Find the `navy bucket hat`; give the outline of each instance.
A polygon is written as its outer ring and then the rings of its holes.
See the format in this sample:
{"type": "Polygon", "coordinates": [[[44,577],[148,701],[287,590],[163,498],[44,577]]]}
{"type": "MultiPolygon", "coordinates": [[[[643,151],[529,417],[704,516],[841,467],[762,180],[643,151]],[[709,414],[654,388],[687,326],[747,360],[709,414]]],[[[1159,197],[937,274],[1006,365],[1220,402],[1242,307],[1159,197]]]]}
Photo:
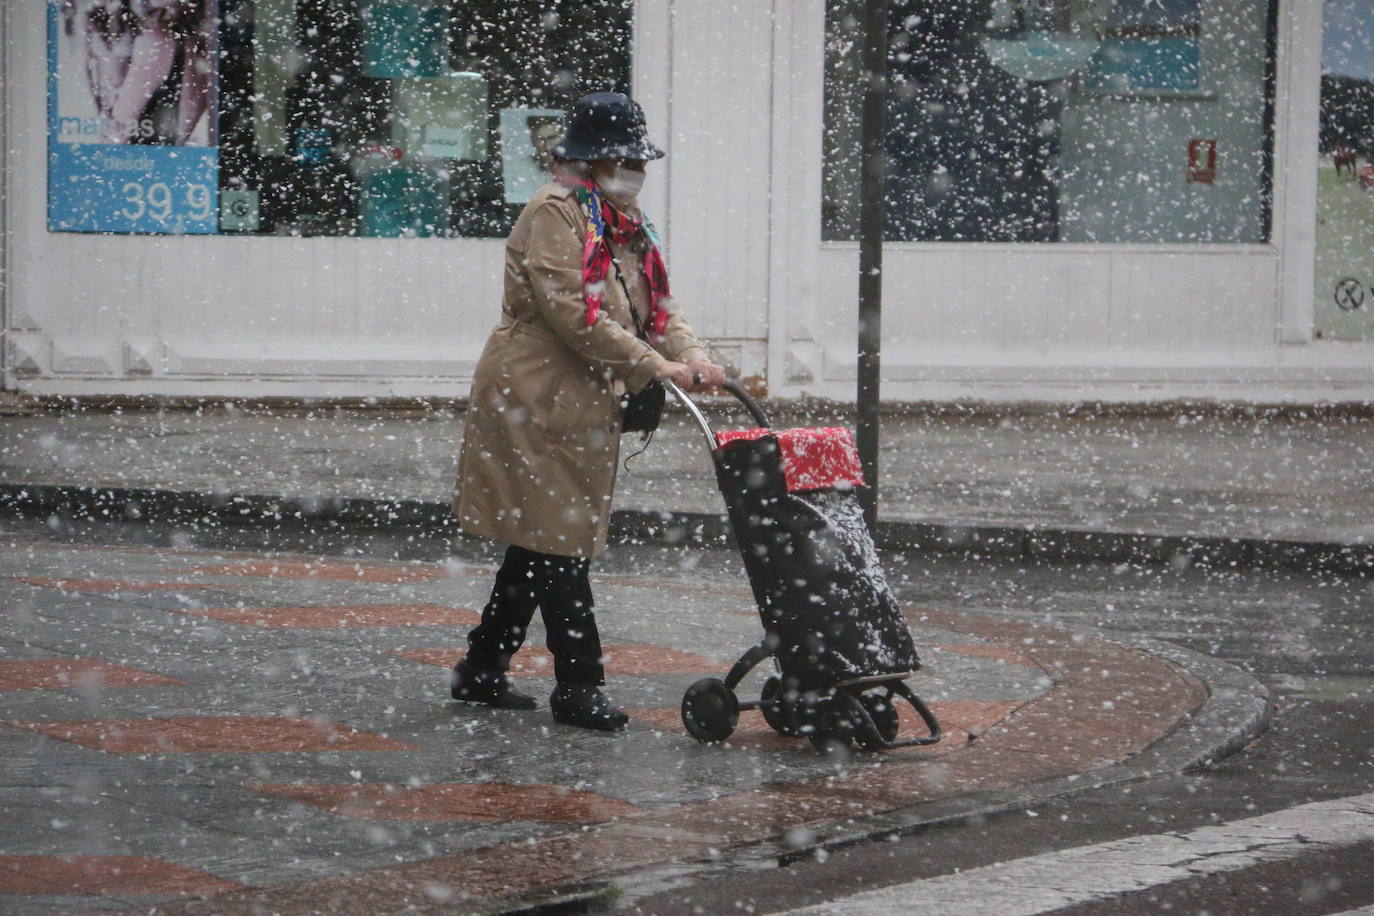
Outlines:
{"type": "Polygon", "coordinates": [[[553,155],[563,159],[590,161],[605,159],[629,159],[648,160],[661,158],[666,154],[648,139],[644,115],[641,106],[622,92],[597,92],[579,98],[570,112],[566,136],[552,148],[553,155]]]}

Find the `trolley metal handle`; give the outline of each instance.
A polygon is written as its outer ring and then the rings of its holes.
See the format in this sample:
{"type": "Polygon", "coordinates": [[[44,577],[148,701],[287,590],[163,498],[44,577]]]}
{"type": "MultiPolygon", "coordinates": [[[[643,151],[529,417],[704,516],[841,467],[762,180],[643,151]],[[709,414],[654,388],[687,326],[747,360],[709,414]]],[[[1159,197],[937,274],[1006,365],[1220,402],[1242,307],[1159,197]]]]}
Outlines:
{"type": "MultiPolygon", "coordinates": [[[[684,406],[700,428],[707,439],[709,449],[714,451],[718,445],[715,435],[706,418],[692,398],[670,379],[663,382],[664,387],[684,406]]],[[[770,425],[767,415],[755,399],[735,380],[728,379],[721,387],[736,397],[745,407],[759,427],[767,429],[770,425]]]]}

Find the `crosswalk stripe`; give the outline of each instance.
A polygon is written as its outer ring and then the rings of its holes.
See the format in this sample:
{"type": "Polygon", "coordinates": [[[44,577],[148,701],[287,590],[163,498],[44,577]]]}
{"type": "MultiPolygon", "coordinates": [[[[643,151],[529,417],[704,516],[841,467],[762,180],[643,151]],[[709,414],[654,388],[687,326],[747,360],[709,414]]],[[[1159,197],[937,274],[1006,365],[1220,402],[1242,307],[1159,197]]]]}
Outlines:
{"type": "Polygon", "coordinates": [[[947,875],[869,891],[819,905],[786,911],[782,916],[880,916],[929,908],[947,916],[971,916],[994,913],[1000,916],[1029,916],[1143,890],[1181,880],[1242,869],[1265,863],[1374,840],[1374,793],[1298,806],[1248,819],[1200,828],[1189,832],[1148,835],[1027,857],[947,875]]]}

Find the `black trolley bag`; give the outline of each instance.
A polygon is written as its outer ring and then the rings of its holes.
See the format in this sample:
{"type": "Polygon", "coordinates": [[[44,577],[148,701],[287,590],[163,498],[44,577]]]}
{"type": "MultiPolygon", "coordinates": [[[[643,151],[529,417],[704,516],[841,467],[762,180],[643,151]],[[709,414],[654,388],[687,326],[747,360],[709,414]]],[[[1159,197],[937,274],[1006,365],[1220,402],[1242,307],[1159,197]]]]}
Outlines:
{"type": "Polygon", "coordinates": [[[771,430],[763,409],[733,380],[723,387],[741,401],[760,428],[716,435],[695,403],[676,385],[665,383],[705,433],[714,461],[717,478],[763,624],[765,637],[742,655],[725,677],[700,679],[687,690],[682,702],[682,719],[689,733],[701,741],[720,742],[733,733],[741,710],[758,708],[774,731],[789,737],[807,736],[818,749],[830,751],[856,743],[867,751],[939,742],[941,729],[932,712],[905,682],[921,666],[909,631],[885,579],[854,488],[863,481],[851,432],[840,429],[771,430]],[[764,682],[759,700],[741,702],[734,691],[753,668],[771,657],[777,671],[764,682]],[[929,734],[898,741],[899,719],[896,703],[899,699],[913,706],[929,734]]]}

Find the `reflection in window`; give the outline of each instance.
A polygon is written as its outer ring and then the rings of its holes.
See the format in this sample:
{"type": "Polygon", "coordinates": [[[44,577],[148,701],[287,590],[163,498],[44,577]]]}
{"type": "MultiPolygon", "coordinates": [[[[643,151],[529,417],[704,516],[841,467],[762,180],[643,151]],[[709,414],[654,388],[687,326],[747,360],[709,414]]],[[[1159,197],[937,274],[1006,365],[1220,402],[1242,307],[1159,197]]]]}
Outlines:
{"type": "Polygon", "coordinates": [[[1117,0],[1103,30],[1101,43],[1083,80],[1084,88],[1108,92],[1186,91],[1199,89],[1201,77],[1200,42],[1201,29],[1200,0],[1117,0]]]}
{"type": "Polygon", "coordinates": [[[221,0],[220,59],[221,231],[286,235],[445,236],[503,236],[542,178],[549,135],[561,130],[561,114],[585,91],[628,88],[631,0],[221,0]]]}
{"type": "MultiPolygon", "coordinates": [[[[1261,241],[1268,236],[1269,110],[1272,97],[1272,4],[1241,0],[1214,0],[1206,9],[1227,27],[1207,45],[1200,0],[891,0],[889,26],[886,236],[889,240],[1027,242],[1078,241],[1261,241]],[[1215,177],[1202,189],[1191,160],[1200,148],[1216,152],[1215,177]],[[1225,73],[1227,78],[1207,86],[1207,72],[1225,73]]],[[[858,141],[862,86],[860,66],[862,0],[827,0],[826,39],[823,230],[826,240],[854,239],[857,235],[858,141]]]]}

